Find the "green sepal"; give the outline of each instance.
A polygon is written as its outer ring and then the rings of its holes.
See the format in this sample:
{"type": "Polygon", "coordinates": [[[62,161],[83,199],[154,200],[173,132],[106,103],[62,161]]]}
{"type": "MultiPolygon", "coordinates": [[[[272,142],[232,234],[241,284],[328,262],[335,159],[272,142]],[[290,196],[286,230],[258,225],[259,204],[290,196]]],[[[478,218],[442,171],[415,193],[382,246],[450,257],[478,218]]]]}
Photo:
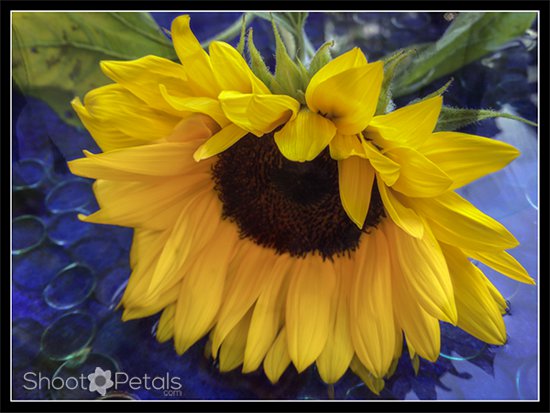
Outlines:
{"type": "Polygon", "coordinates": [[[246,24],[247,26],[246,17],[246,13],[243,13],[242,17],[241,30],[239,42],[237,45],[236,50],[243,56],[244,56],[244,52],[246,33],[246,24]]]}
{"type": "Polygon", "coordinates": [[[420,361],[419,357],[416,353],[411,359],[412,366],[414,371],[415,375],[418,375],[420,363],[420,361]]]}
{"type": "Polygon", "coordinates": [[[273,13],[261,12],[252,13],[256,16],[275,23],[279,28],[281,37],[284,41],[286,45],[288,54],[292,59],[296,58],[300,60],[311,57],[313,53],[313,49],[309,40],[304,30],[305,23],[309,13],[307,12],[275,12],[273,13]]]}
{"type": "Polygon", "coordinates": [[[394,358],[396,359],[393,359],[391,364],[388,370],[385,375],[385,378],[391,378],[395,372],[396,371],[399,360],[399,358],[394,358]]]}
{"type": "Polygon", "coordinates": [[[309,74],[310,78],[316,73],[332,59],[330,52],[330,48],[334,46],[334,41],[328,41],[321,46],[316,52],[311,61],[309,67],[309,74]]]}
{"type": "Polygon", "coordinates": [[[418,98],[411,101],[407,104],[409,105],[421,102],[431,98],[434,97],[443,95],[450,86],[454,80],[452,77],[450,80],[441,87],[435,91],[421,98],[418,98]]]}
{"type": "Polygon", "coordinates": [[[301,70],[299,65],[291,59],[284,44],[274,21],[272,21],[273,28],[276,44],[276,57],[275,80],[273,83],[272,91],[277,94],[284,94],[298,99],[298,91],[300,90],[304,91],[307,85],[307,71],[301,70]]]}
{"type": "Polygon", "coordinates": [[[275,82],[276,82],[274,77],[265,63],[261,54],[256,47],[253,40],[253,30],[251,27],[248,32],[247,47],[248,45],[248,52],[250,59],[250,66],[253,73],[269,88],[273,91],[272,87],[273,87],[275,82]]]}
{"type": "Polygon", "coordinates": [[[487,119],[500,117],[519,121],[535,127],[538,125],[537,124],[521,117],[506,113],[484,109],[466,109],[443,106],[436,126],[435,131],[454,131],[473,123],[474,123],[487,119]]]}
{"type": "Polygon", "coordinates": [[[403,49],[390,56],[384,60],[384,76],[375,115],[381,115],[387,113],[387,111],[391,109],[392,101],[392,92],[391,87],[394,76],[399,65],[412,54],[416,51],[412,49],[403,49]]]}

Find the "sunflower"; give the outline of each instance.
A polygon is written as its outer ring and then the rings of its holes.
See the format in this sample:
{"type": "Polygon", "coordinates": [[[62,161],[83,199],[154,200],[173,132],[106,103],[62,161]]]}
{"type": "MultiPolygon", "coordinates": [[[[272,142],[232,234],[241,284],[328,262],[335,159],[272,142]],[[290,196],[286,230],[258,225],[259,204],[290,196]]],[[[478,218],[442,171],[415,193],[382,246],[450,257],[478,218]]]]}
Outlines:
{"type": "Polygon", "coordinates": [[[190,29],[188,16],[179,16],[173,23],[171,33],[180,64],[153,55],[126,62],[102,61],[101,68],[115,83],[88,92],[83,103],[75,97],[74,109],[103,152],[68,162],[72,173],[96,180],[93,187],[100,209],[89,216],[79,216],[86,222],[120,225],[135,228],[130,256],[132,273],[121,302],[124,321],[161,313],[156,337],[162,342],[172,339],[179,355],[208,333],[207,353],[218,360],[222,373],[240,367],[245,374],[262,366],[269,380],[276,383],[292,362],[298,373],[315,364],[322,380],[332,385],[350,368],[377,393],[394,369],[405,344],[411,357],[436,361],[440,347],[440,321],[451,323],[489,344],[503,344],[507,337],[502,316],[508,304],[470,257],[520,282],[534,283],[522,266],[506,250],[519,244],[507,229],[456,193],[455,189],[504,167],[520,154],[509,144],[465,133],[434,131],[443,103],[440,95],[382,114],[375,114],[384,74],[382,62],[370,63],[356,47],[306,75],[302,90],[285,90],[276,80],[269,85],[253,72],[239,51],[224,42],[213,42],[205,53],[190,29]]]}

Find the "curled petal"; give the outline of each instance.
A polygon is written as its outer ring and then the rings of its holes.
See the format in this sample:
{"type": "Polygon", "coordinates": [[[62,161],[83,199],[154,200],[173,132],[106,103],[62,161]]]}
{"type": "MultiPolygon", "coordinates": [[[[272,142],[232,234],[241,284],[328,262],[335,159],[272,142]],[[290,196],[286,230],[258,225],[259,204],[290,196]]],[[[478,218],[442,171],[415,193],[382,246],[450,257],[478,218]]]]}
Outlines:
{"type": "Polygon", "coordinates": [[[294,99],[288,96],[281,95],[261,94],[248,94],[231,91],[223,91],[219,97],[221,107],[226,117],[235,124],[245,130],[259,136],[270,132],[278,126],[294,118],[299,110],[300,104],[294,99]]]}
{"type": "Polygon", "coordinates": [[[402,202],[395,196],[390,188],[387,188],[381,178],[377,174],[377,182],[380,195],[385,208],[394,223],[410,235],[416,238],[421,238],[424,233],[424,226],[422,221],[415,211],[402,204],[402,202]]]}
{"type": "Polygon", "coordinates": [[[325,115],[334,122],[340,133],[349,135],[359,133],[366,128],[373,116],[378,102],[383,76],[383,62],[378,62],[347,70],[331,77],[314,87],[308,86],[309,95],[306,94],[307,104],[311,111],[325,115]]]}
{"type": "Polygon", "coordinates": [[[230,147],[247,134],[247,132],[234,124],[229,124],[209,139],[195,151],[193,157],[197,162],[203,159],[207,159],[224,151],[230,147]]]}
{"type": "Polygon", "coordinates": [[[417,151],[413,149],[405,147],[394,147],[384,152],[388,157],[400,165],[400,170],[399,177],[392,186],[393,189],[409,197],[415,197],[430,198],[441,194],[450,189],[453,182],[451,178],[434,163],[417,151]]]}
{"type": "Polygon", "coordinates": [[[230,90],[248,93],[269,94],[270,92],[267,87],[251,70],[244,59],[239,52],[227,43],[218,41],[214,41],[209,45],[210,56],[213,68],[214,75],[220,85],[222,90],[230,90]]]}
{"type": "Polygon", "coordinates": [[[341,160],[346,159],[352,156],[358,156],[363,158],[367,157],[360,135],[345,135],[337,133],[330,143],[330,154],[333,159],[337,160],[341,160]]]}
{"type": "Polygon", "coordinates": [[[220,87],[214,75],[212,65],[210,59],[191,30],[190,25],[190,19],[189,15],[183,15],[174,20],[171,27],[171,32],[172,38],[176,52],[183,66],[189,80],[189,86],[193,92],[193,96],[203,96],[212,98],[216,98],[220,91],[220,87]]]}
{"type": "Polygon", "coordinates": [[[182,66],[167,59],[155,56],[147,56],[131,61],[101,61],[100,66],[103,72],[110,78],[152,107],[175,115],[180,115],[180,111],[173,109],[162,97],[159,91],[159,84],[164,84],[170,92],[178,96],[189,96],[192,92],[187,76],[182,66]]]}
{"type": "Polygon", "coordinates": [[[306,91],[306,100],[310,99],[312,94],[316,89],[319,84],[336,75],[349,69],[355,68],[367,65],[367,60],[365,56],[359,48],[356,47],[351,50],[335,58],[320,69],[311,79],[306,91]]]}
{"type": "Polygon", "coordinates": [[[442,105],[442,96],[438,96],[410,105],[406,106],[384,115],[374,117],[369,125],[376,128],[383,138],[390,142],[392,146],[404,146],[414,148],[420,147],[432,133],[437,123],[442,105]]]}
{"type": "Polygon", "coordinates": [[[281,152],[288,160],[301,162],[309,161],[315,158],[326,147],[336,134],[336,128],[331,121],[306,109],[302,109],[298,114],[296,118],[287,122],[283,128],[274,135],[275,142],[281,152]]]}

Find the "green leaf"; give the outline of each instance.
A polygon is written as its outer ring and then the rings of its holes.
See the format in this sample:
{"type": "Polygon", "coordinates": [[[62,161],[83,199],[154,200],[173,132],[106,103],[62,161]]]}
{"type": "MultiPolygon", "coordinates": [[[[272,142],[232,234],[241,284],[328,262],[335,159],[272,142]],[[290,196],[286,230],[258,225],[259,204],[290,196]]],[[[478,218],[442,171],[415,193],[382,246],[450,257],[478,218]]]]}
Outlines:
{"type": "Polygon", "coordinates": [[[494,51],[507,42],[522,34],[529,28],[536,17],[536,13],[530,12],[494,12],[490,13],[470,12],[464,12],[459,14],[440,39],[419,51],[418,55],[407,69],[399,72],[395,79],[394,96],[402,96],[412,93],[444,75],[449,74],[474,61],[494,51]]]}
{"type": "Polygon", "coordinates": [[[172,59],[176,58],[171,42],[163,35],[158,26],[148,13],[55,12],[47,13],[23,12],[13,12],[13,79],[23,93],[43,100],[50,105],[63,120],[75,126],[80,126],[80,122],[71,109],[70,102],[75,96],[82,96],[89,90],[111,82],[100,70],[99,61],[107,59],[131,60],[150,54],[172,59]]]}
{"type": "Polygon", "coordinates": [[[465,109],[443,106],[436,126],[435,131],[454,131],[473,123],[486,119],[499,117],[516,120],[536,127],[537,124],[528,120],[511,114],[483,109],[465,109]]]}

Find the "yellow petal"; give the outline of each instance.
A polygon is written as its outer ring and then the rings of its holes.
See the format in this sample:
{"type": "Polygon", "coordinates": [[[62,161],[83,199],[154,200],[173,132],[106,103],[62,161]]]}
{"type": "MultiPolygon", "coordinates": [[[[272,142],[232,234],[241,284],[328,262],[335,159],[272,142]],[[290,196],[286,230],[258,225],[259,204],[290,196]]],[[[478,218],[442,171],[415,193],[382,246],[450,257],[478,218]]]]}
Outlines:
{"type": "Polygon", "coordinates": [[[196,148],[198,143],[192,142],[190,143],[164,143],[152,145],[145,145],[128,148],[112,150],[101,154],[94,154],[84,151],[86,157],[67,162],[72,173],[82,176],[95,179],[128,180],[138,181],[157,176],[172,176],[184,174],[197,166],[191,157],[196,148]]]}
{"type": "Polygon", "coordinates": [[[453,180],[452,189],[461,187],[481,177],[502,169],[521,153],[511,145],[496,140],[468,134],[455,132],[437,132],[424,142],[420,150],[427,158],[433,162],[453,180]]]}
{"type": "Polygon", "coordinates": [[[158,323],[157,331],[156,336],[158,341],[162,343],[167,341],[173,337],[174,325],[174,319],[176,306],[175,302],[164,309],[158,323]]]}
{"type": "Polygon", "coordinates": [[[490,294],[495,301],[499,309],[501,314],[506,314],[508,310],[508,303],[504,297],[486,276],[481,271],[477,274],[483,275],[483,279],[488,290],[490,294]]]}
{"type": "Polygon", "coordinates": [[[177,290],[173,290],[164,294],[154,297],[154,299],[151,303],[137,307],[126,307],[123,312],[121,318],[125,322],[131,320],[142,318],[149,317],[156,314],[163,309],[168,306],[173,304],[177,299],[177,290]]]}
{"type": "Polygon", "coordinates": [[[342,205],[348,216],[361,230],[369,209],[374,178],[374,171],[369,162],[365,159],[360,158],[356,156],[338,161],[339,181],[339,192],[342,205]]]}
{"type": "Polygon", "coordinates": [[[219,357],[219,368],[220,372],[227,372],[236,368],[243,363],[246,340],[252,312],[248,311],[228,334],[221,345],[219,357]]]}
{"type": "MultiPolygon", "coordinates": [[[[349,329],[350,320],[348,303],[350,288],[351,274],[345,273],[343,266],[338,266],[337,275],[339,282],[338,295],[334,297],[337,301],[331,319],[331,329],[325,347],[317,359],[316,362],[319,374],[323,381],[330,384],[335,383],[345,374],[353,357],[354,351],[349,329]]],[[[350,261],[348,258],[342,258],[350,261]]]]}
{"type": "Polygon", "coordinates": [[[260,295],[255,305],[248,334],[243,366],[243,373],[247,373],[257,369],[275,340],[284,317],[284,308],[288,286],[288,280],[287,273],[292,260],[288,255],[283,255],[278,257],[268,281],[260,295]]]}
{"type": "Polygon", "coordinates": [[[194,343],[207,333],[221,305],[227,269],[231,255],[238,238],[237,231],[234,224],[222,221],[219,227],[217,236],[212,239],[208,246],[203,249],[202,253],[198,255],[194,265],[190,269],[183,279],[176,307],[174,338],[176,351],[181,354],[187,350],[194,343]]]}
{"type": "Polygon", "coordinates": [[[216,326],[211,337],[212,341],[212,353],[216,356],[220,344],[234,327],[244,316],[253,305],[269,280],[275,259],[275,255],[271,251],[257,245],[253,241],[241,240],[239,244],[239,248],[229,268],[229,273],[234,275],[229,280],[224,296],[223,303],[218,314],[216,326]]]}
{"type": "Polygon", "coordinates": [[[437,123],[442,105],[442,97],[438,96],[410,105],[403,107],[384,115],[374,117],[369,125],[375,127],[382,136],[393,145],[414,148],[418,148],[429,138],[437,123]]]}
{"type": "Polygon", "coordinates": [[[490,344],[503,345],[506,341],[506,328],[498,306],[487,287],[482,272],[474,265],[468,259],[459,249],[446,245],[441,245],[447,260],[454,287],[458,314],[458,326],[475,337],[490,344]]]}
{"type": "Polygon", "coordinates": [[[195,194],[199,190],[213,186],[209,173],[165,178],[149,183],[132,183],[98,180],[94,183],[93,190],[100,207],[100,210],[88,216],[79,215],[79,219],[88,222],[100,223],[133,227],[140,227],[159,230],[172,227],[183,206],[183,202],[191,195],[195,194]]]}
{"type": "Polygon", "coordinates": [[[341,160],[346,159],[352,156],[358,156],[363,158],[367,157],[365,150],[362,143],[362,139],[359,134],[353,135],[344,135],[337,133],[329,144],[330,152],[331,157],[336,160],[341,160]]]}
{"type": "Polygon", "coordinates": [[[229,124],[209,139],[195,151],[193,157],[197,162],[204,159],[214,156],[226,150],[247,134],[247,132],[234,124],[229,124]]]}
{"type": "Polygon", "coordinates": [[[412,237],[404,232],[390,221],[386,219],[385,224],[386,233],[393,248],[393,253],[399,263],[405,282],[413,297],[431,316],[455,324],[457,318],[452,285],[445,259],[437,241],[433,236],[427,225],[424,229],[424,236],[420,239],[412,237]]]}
{"type": "Polygon", "coordinates": [[[312,112],[319,113],[332,120],[340,133],[348,135],[359,133],[366,128],[373,116],[378,102],[383,76],[383,62],[377,62],[346,70],[331,77],[314,87],[310,84],[306,98],[308,106],[312,112]]]}
{"type": "Polygon", "coordinates": [[[351,50],[337,57],[329,62],[318,71],[316,73],[311,79],[306,91],[306,100],[309,100],[313,91],[315,91],[318,85],[326,80],[347,70],[360,67],[367,65],[367,59],[359,48],[356,47],[351,50]]]}
{"type": "Polygon", "coordinates": [[[100,123],[95,121],[78,97],[76,97],[71,101],[71,105],[77,114],[82,123],[91,135],[99,147],[104,151],[108,151],[113,149],[136,146],[150,143],[150,140],[138,139],[126,135],[119,130],[100,123]]]}
{"type": "Polygon", "coordinates": [[[266,375],[271,382],[273,384],[277,383],[281,376],[290,364],[290,359],[287,346],[287,337],[286,330],[284,327],[280,332],[272,346],[268,352],[264,361],[263,367],[266,375]]]}
{"type": "Polygon", "coordinates": [[[171,30],[172,38],[176,52],[182,64],[188,79],[188,86],[191,90],[193,95],[198,96],[203,96],[212,98],[216,98],[220,91],[220,87],[213,73],[212,65],[209,56],[202,48],[199,42],[190,29],[190,17],[187,15],[177,17],[172,23],[171,30]]]}
{"type": "Polygon", "coordinates": [[[465,249],[462,251],[468,256],[483,263],[484,264],[505,275],[520,282],[531,284],[535,284],[535,281],[529,275],[525,269],[515,258],[505,251],[476,251],[465,249]]]}
{"type": "Polygon", "coordinates": [[[228,90],[246,93],[269,94],[270,92],[260,79],[256,77],[244,59],[238,51],[230,45],[224,42],[215,41],[210,44],[209,49],[214,74],[222,90],[228,90]]]}
{"type": "Polygon", "coordinates": [[[265,94],[247,94],[231,91],[223,91],[219,97],[220,104],[225,116],[232,122],[241,128],[258,136],[261,136],[270,132],[278,126],[294,118],[298,111],[300,106],[299,102],[289,96],[265,94]]]}
{"type": "Polygon", "coordinates": [[[202,143],[207,139],[220,130],[220,126],[209,116],[204,115],[200,113],[194,113],[189,116],[181,120],[175,127],[169,136],[166,137],[166,140],[172,142],[178,142],[182,143],[187,142],[198,141],[202,143]]]}
{"type": "Polygon", "coordinates": [[[383,154],[370,142],[363,140],[363,147],[367,157],[374,168],[387,186],[391,186],[398,180],[400,173],[400,165],[383,154]]]}
{"type": "Polygon", "coordinates": [[[153,108],[119,85],[113,84],[94,89],[86,94],[84,101],[87,111],[94,123],[94,129],[102,130],[107,129],[115,129],[130,137],[140,140],[151,141],[163,138],[170,134],[181,118],[153,108]]]}
{"type": "Polygon", "coordinates": [[[410,235],[416,238],[422,238],[424,231],[424,225],[420,217],[411,209],[402,204],[398,198],[393,193],[391,189],[386,187],[379,175],[377,175],[377,185],[381,199],[387,212],[395,224],[410,235]]]}
{"type": "Polygon", "coordinates": [[[110,78],[152,107],[174,115],[180,115],[181,111],[176,110],[169,105],[160,94],[159,88],[159,84],[164,84],[171,93],[177,96],[189,96],[192,92],[188,84],[187,77],[182,66],[167,59],[151,55],[132,61],[101,61],[100,66],[103,72],[110,78]]]}
{"type": "Polygon", "coordinates": [[[295,262],[293,277],[290,282],[286,304],[286,325],[288,337],[288,351],[291,359],[299,372],[303,371],[319,356],[325,345],[329,332],[329,322],[331,310],[332,297],[335,285],[335,274],[333,264],[327,261],[323,262],[321,257],[312,255],[304,259],[300,259],[295,262]]]}
{"type": "Polygon", "coordinates": [[[435,198],[429,199],[419,198],[409,199],[411,205],[420,214],[427,218],[436,238],[446,243],[462,248],[486,251],[502,250],[516,247],[519,243],[509,231],[500,223],[482,212],[461,196],[453,192],[448,192],[435,198]]]}
{"type": "Polygon", "coordinates": [[[195,113],[200,113],[208,116],[215,120],[220,127],[226,127],[229,123],[221,108],[219,100],[207,97],[180,97],[171,95],[163,84],[160,84],[159,87],[163,98],[174,108],[181,111],[185,111],[195,113]]]}
{"type": "Polygon", "coordinates": [[[280,151],[288,160],[301,162],[313,160],[325,148],[336,134],[336,128],[331,121],[319,115],[304,109],[298,113],[296,118],[287,122],[281,130],[275,133],[274,138],[277,145],[280,151]]]}
{"type": "Polygon", "coordinates": [[[356,265],[354,272],[355,279],[351,289],[350,304],[350,314],[351,318],[350,329],[352,340],[356,354],[363,365],[377,377],[382,378],[388,370],[393,360],[395,340],[395,329],[393,315],[391,273],[388,241],[381,230],[377,230],[373,233],[362,237],[360,247],[355,253],[356,265]]]}
{"type": "Polygon", "coordinates": [[[195,198],[186,204],[174,224],[169,237],[164,245],[157,264],[153,271],[153,275],[147,291],[152,294],[168,288],[178,282],[185,275],[180,270],[184,263],[207,244],[215,235],[220,223],[222,214],[221,204],[215,193],[208,190],[197,194],[195,198]]]}
{"type": "Polygon", "coordinates": [[[424,358],[434,362],[438,357],[440,350],[440,333],[439,320],[429,314],[422,308],[413,292],[408,288],[404,274],[402,265],[395,253],[391,253],[394,310],[396,321],[405,334],[410,355],[412,359],[417,351],[424,358]]]}
{"type": "Polygon", "coordinates": [[[144,302],[151,302],[150,297],[147,296],[147,290],[150,279],[152,275],[152,270],[158,261],[162,246],[167,238],[169,231],[158,231],[144,230],[138,228],[135,231],[131,252],[132,271],[120,303],[125,306],[131,307],[135,307],[144,302]]]}
{"type": "Polygon", "coordinates": [[[186,61],[191,58],[197,58],[196,54],[202,53],[207,56],[200,43],[191,30],[190,25],[190,15],[181,15],[174,19],[171,26],[171,35],[177,55],[182,63],[187,63],[186,61]]]}
{"type": "Polygon", "coordinates": [[[395,190],[409,197],[433,197],[441,194],[450,189],[453,182],[451,178],[447,175],[435,164],[414,149],[402,147],[394,147],[385,152],[386,155],[400,165],[400,172],[399,177],[392,187],[395,190]]]}
{"type": "Polygon", "coordinates": [[[169,234],[169,231],[155,231],[137,228],[134,231],[130,253],[129,261],[132,269],[139,263],[137,262],[143,263],[152,252],[155,247],[157,248],[156,254],[160,253],[161,248],[169,234]],[[165,237],[161,239],[157,238],[162,235],[163,233],[165,237]]]}

